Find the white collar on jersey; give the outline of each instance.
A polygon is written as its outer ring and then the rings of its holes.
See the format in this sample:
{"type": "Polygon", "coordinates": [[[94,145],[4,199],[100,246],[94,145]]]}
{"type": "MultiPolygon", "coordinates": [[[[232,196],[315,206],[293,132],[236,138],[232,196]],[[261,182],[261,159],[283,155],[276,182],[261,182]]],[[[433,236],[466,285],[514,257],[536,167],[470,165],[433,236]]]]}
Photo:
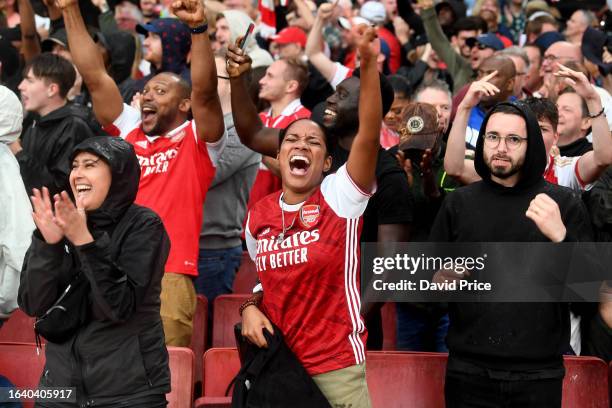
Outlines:
{"type": "MultiPolygon", "coordinates": [[[[163,137],[170,138],[180,131],[190,123],[188,120],[176,128],[167,133],[163,137]]],[[[152,143],[160,137],[162,137],[158,135],[154,136],[145,135],[147,139],[150,143],[152,143]]]]}
{"type": "Polygon", "coordinates": [[[302,207],[305,202],[305,201],[295,204],[287,204],[282,198],[284,194],[282,192],[279,198],[279,206],[280,206],[282,211],[283,210],[289,212],[293,212],[297,211],[302,207]]]}
{"type": "MultiPolygon", "coordinates": [[[[301,102],[299,98],[296,98],[287,105],[283,110],[279,116],[289,116],[293,114],[302,107],[302,106],[301,102]]],[[[266,114],[267,116],[271,116],[272,112],[272,108],[269,108],[266,114]]]]}

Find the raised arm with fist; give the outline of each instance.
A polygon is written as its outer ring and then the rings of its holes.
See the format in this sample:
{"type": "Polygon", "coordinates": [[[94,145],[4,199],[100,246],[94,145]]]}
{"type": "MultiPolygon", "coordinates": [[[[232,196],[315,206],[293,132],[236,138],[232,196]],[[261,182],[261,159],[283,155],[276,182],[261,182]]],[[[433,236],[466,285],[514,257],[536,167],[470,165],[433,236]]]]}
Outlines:
{"type": "Polygon", "coordinates": [[[178,18],[192,29],[199,27],[207,23],[204,4],[202,0],[177,0],[172,3],[170,7],[172,13],[178,18]]]}

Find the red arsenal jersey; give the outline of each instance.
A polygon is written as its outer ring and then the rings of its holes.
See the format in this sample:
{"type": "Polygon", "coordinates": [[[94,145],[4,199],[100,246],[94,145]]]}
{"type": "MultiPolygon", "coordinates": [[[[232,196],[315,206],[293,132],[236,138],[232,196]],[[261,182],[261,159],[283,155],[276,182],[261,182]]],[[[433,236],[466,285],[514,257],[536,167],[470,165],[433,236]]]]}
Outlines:
{"type": "Polygon", "coordinates": [[[140,112],[125,104],[124,110],[111,126],[105,128],[110,134],[123,137],[133,145],[141,166],[141,173],[138,193],[136,199],[137,204],[150,208],[160,216],[169,235],[171,243],[170,253],[165,268],[166,272],[171,272],[198,276],[197,268],[199,236],[202,223],[203,209],[206,193],[215,174],[214,163],[223,148],[226,139],[225,134],[216,144],[204,143],[198,140],[194,121],[188,121],[165,135],[152,137],[145,135],[140,126],[140,112]]]}
{"type": "Polygon", "coordinates": [[[326,177],[320,187],[306,202],[296,205],[288,205],[281,202],[281,191],[269,195],[254,206],[249,213],[246,232],[248,250],[256,265],[259,279],[264,292],[262,309],[269,319],[280,328],[287,344],[311,376],[343,368],[364,362],[367,333],[360,311],[360,257],[359,238],[362,223],[361,218],[370,196],[359,189],[350,178],[344,165],[334,174],[326,177]]]}

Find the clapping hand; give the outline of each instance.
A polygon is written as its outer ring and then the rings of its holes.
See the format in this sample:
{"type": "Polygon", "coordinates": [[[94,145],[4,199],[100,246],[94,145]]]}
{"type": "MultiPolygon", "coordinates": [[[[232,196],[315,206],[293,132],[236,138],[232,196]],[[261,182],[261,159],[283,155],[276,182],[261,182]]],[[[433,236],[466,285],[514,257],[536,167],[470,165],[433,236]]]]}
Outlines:
{"type": "Polygon", "coordinates": [[[58,244],[64,237],[77,246],[92,242],[93,238],[88,229],[86,215],[83,206],[79,203],[75,206],[68,195],[65,191],[60,194],[56,194],[52,204],[49,192],[47,188],[43,186],[42,191],[34,189],[31,198],[33,209],[33,219],[38,229],[48,244],[58,244]]]}
{"type": "Polygon", "coordinates": [[[61,228],[65,237],[75,245],[82,245],[94,241],[88,229],[86,214],[82,204],[77,197],[77,206],[74,205],[67,193],[65,191],[54,196],[55,214],[54,223],[61,228]]]}
{"type": "Polygon", "coordinates": [[[61,241],[64,236],[63,230],[54,222],[54,215],[48,189],[43,186],[42,192],[38,189],[33,189],[33,194],[30,198],[32,203],[33,209],[32,217],[37,227],[44,239],[49,244],[55,244],[61,241]]]}

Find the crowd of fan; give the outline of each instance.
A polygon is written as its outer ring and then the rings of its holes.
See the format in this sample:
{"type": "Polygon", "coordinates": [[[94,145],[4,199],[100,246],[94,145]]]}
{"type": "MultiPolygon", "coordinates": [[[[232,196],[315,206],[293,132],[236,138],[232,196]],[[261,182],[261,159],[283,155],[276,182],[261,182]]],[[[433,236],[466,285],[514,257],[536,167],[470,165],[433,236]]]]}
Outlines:
{"type": "MultiPolygon", "coordinates": [[[[181,180],[173,180],[173,188],[140,186],[142,195],[160,215],[170,235],[172,246],[161,290],[161,311],[167,345],[189,346],[196,293],[207,296],[211,311],[215,297],[230,292],[243,255],[245,215],[259,200],[281,188],[279,164],[253,136],[260,127],[283,129],[298,118],[335,116],[336,130],[331,149],[333,173],[347,160],[356,127],[358,93],[344,82],[359,69],[360,25],[377,28],[377,67],[392,86],[394,98],[383,119],[376,173],[377,189],[365,212],[361,242],[426,241],[446,194],[480,179],[472,161],[480,129],[489,109],[503,101],[525,100],[537,116],[548,157],[544,179],[583,194],[598,241],[612,238],[612,137],[612,37],[609,33],[612,15],[603,2],[571,2],[504,0],[333,1],[205,0],[206,18],[216,69],[216,88],[225,127],[201,121],[209,133],[197,136],[209,143],[208,154],[216,170],[203,176],[205,207],[188,208],[199,201],[186,197],[186,207],[167,208],[167,203],[196,192],[181,191],[181,180]],[[259,111],[260,125],[240,120],[238,96],[234,93],[228,47],[244,36],[251,22],[256,26],[242,48],[251,59],[245,90],[259,111]],[[411,133],[439,133],[437,141],[415,156],[400,147],[411,133]],[[475,86],[490,83],[498,90],[474,100],[475,86]],[[196,232],[175,242],[172,237],[201,219],[196,232]],[[583,75],[592,85],[584,88],[577,79],[568,87],[567,75],[583,75]],[[601,126],[592,107],[601,108],[609,126],[601,126]],[[417,115],[426,121],[418,130],[406,121],[417,115]],[[197,246],[196,257],[182,256],[197,246]],[[214,143],[224,144],[216,156],[214,143]]],[[[0,318],[6,319],[17,306],[19,274],[33,228],[28,194],[46,185],[51,195],[66,190],[73,148],[87,138],[103,134],[127,136],[141,118],[144,127],[153,115],[159,128],[145,129],[148,135],[162,135],[201,114],[182,105],[182,98],[152,105],[150,92],[164,93],[162,80],[181,82],[187,90],[205,70],[198,61],[189,26],[176,19],[167,0],[120,1],[82,0],[78,1],[86,30],[74,22],[64,3],[51,0],[0,0],[0,232],[0,318]],[[111,92],[94,65],[99,60],[116,86],[111,92]],[[95,43],[97,53],[93,56],[79,49],[85,40],[95,43]],[[125,105],[111,107],[118,94],[125,105]]],[[[443,304],[398,304],[397,350],[447,351],[448,311],[443,304]]],[[[612,355],[612,314],[609,306],[581,305],[572,310],[572,353],[594,355],[609,361],[612,355]]],[[[127,139],[135,145],[144,175],[165,173],[174,150],[161,151],[144,158],[136,145],[155,139],[127,139]]],[[[369,349],[382,348],[380,305],[364,307],[369,349]]],[[[200,81],[192,85],[208,97],[200,81]]]]}

